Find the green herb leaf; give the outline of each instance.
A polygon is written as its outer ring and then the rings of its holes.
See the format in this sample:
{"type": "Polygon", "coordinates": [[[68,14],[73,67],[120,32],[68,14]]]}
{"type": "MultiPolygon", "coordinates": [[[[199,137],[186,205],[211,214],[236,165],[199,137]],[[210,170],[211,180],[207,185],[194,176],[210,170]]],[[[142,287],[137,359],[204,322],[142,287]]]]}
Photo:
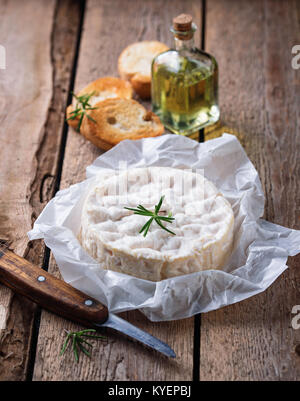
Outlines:
{"type": "Polygon", "coordinates": [[[79,357],[77,349],[76,336],[76,335],[73,336],[72,345],[74,354],[76,362],[80,361],[79,360],[79,357]]]}
{"type": "Polygon", "coordinates": [[[95,91],[92,92],[78,97],[75,93],[71,92],[72,95],[76,100],[77,101],[75,109],[71,112],[70,113],[70,117],[66,118],[66,121],[73,120],[79,118],[78,124],[76,129],[79,133],[81,127],[84,116],[85,116],[93,122],[96,123],[96,122],[88,113],[87,115],[87,111],[96,109],[99,107],[92,107],[92,106],[89,102],[91,98],[91,97],[95,95],[95,91]]]}
{"type": "Polygon", "coordinates": [[[97,331],[94,329],[86,329],[81,331],[75,332],[66,332],[68,333],[65,341],[61,350],[60,355],[64,354],[69,344],[72,344],[72,348],[76,362],[79,362],[79,351],[83,352],[86,355],[90,357],[91,355],[89,351],[83,344],[87,345],[91,348],[94,346],[91,344],[83,338],[81,337],[87,337],[97,339],[106,339],[106,337],[102,336],[87,334],[89,333],[93,333],[97,331]]]}
{"type": "Polygon", "coordinates": [[[63,355],[69,343],[70,338],[70,334],[68,334],[66,339],[61,350],[60,355],[63,355]]]}
{"type": "Polygon", "coordinates": [[[177,235],[176,234],[164,226],[161,222],[162,221],[169,222],[167,223],[172,223],[175,219],[172,215],[170,211],[168,215],[169,216],[161,216],[158,214],[162,205],[164,198],[162,195],[157,205],[155,205],[155,211],[153,212],[147,209],[143,206],[139,205],[135,208],[123,207],[126,209],[135,212],[133,213],[139,215],[143,216],[150,217],[150,218],[144,225],[138,233],[142,233],[145,238],[146,236],[153,221],[153,220],[163,229],[173,235],[177,235]]]}

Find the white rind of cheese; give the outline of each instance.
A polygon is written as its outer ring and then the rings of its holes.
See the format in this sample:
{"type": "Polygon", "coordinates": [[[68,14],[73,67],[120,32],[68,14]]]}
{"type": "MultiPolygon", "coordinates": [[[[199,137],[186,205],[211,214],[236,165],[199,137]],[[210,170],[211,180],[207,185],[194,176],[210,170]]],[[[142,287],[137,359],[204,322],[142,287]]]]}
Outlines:
{"type": "Polygon", "coordinates": [[[99,263],[100,267],[153,281],[158,281],[168,278],[209,269],[221,269],[232,249],[233,237],[234,215],[230,204],[210,181],[204,178],[200,173],[167,167],[147,167],[116,172],[107,178],[100,178],[87,195],[83,208],[80,234],[79,239],[84,249],[99,263]],[[149,217],[134,214],[124,207],[136,208],[140,204],[152,211],[162,195],[166,196],[161,207],[162,215],[171,212],[175,220],[171,223],[162,223],[177,235],[169,233],[162,229],[153,221],[146,237],[138,233],[149,217]]]}

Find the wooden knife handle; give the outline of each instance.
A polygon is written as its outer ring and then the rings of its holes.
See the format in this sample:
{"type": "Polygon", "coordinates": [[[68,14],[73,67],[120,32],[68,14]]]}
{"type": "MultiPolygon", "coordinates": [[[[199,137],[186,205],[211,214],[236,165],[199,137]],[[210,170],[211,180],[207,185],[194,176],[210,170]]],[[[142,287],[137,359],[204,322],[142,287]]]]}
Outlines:
{"type": "Polygon", "coordinates": [[[108,309],[98,301],[74,288],[65,282],[51,275],[39,267],[34,265],[23,258],[8,250],[0,249],[0,281],[14,291],[28,298],[42,307],[54,313],[73,321],[89,327],[93,326],[93,323],[104,323],[108,317],[108,309]]]}

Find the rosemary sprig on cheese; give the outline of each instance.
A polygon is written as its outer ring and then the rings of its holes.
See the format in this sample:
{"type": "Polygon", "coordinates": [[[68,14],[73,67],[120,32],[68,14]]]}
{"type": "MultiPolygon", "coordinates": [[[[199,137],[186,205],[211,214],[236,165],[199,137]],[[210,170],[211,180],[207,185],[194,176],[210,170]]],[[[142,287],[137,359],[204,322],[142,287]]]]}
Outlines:
{"type": "Polygon", "coordinates": [[[168,214],[168,216],[162,216],[158,214],[162,205],[164,198],[162,195],[159,202],[156,206],[155,204],[155,208],[154,212],[151,211],[147,209],[143,206],[138,204],[137,208],[133,208],[125,207],[125,209],[129,210],[134,212],[134,214],[141,215],[146,217],[150,217],[150,218],[141,229],[138,233],[142,233],[145,238],[153,221],[155,221],[161,228],[170,233],[173,235],[177,235],[162,224],[162,221],[166,222],[171,223],[176,219],[174,218],[173,218],[171,213],[168,214]]]}
{"type": "Polygon", "coordinates": [[[77,100],[75,108],[70,114],[70,117],[66,119],[66,121],[70,120],[74,120],[78,118],[79,116],[78,127],[77,125],[77,130],[79,133],[84,116],[88,118],[92,121],[96,123],[96,122],[87,112],[87,111],[97,109],[97,107],[92,107],[92,106],[89,102],[91,98],[91,97],[95,95],[95,91],[93,91],[93,92],[79,96],[72,92],[73,97],[77,100]]]}
{"type": "Polygon", "coordinates": [[[82,331],[74,332],[68,332],[67,330],[67,337],[65,341],[61,350],[60,355],[63,355],[67,348],[69,344],[72,344],[72,349],[77,363],[79,360],[79,354],[80,350],[82,352],[89,357],[91,356],[90,352],[89,351],[86,346],[86,345],[91,348],[94,346],[87,341],[82,337],[96,339],[106,339],[106,337],[89,334],[90,333],[96,332],[96,330],[94,329],[87,329],[82,331]]]}

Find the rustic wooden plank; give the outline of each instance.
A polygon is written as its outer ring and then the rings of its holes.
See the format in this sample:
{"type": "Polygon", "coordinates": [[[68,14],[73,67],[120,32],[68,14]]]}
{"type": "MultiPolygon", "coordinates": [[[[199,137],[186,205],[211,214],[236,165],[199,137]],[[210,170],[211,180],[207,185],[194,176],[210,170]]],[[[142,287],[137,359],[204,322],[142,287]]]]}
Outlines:
{"type": "MultiPolygon", "coordinates": [[[[228,1],[209,0],[207,4],[206,29],[206,50],[215,54],[220,66],[220,92],[222,123],[242,133],[245,149],[259,172],[266,195],[265,216],[269,221],[294,228],[300,228],[299,215],[300,190],[297,184],[299,177],[299,146],[300,72],[291,68],[291,47],[299,42],[299,27],[300,4],[296,1],[228,1]]],[[[295,348],[300,343],[300,330],[294,330],[291,325],[293,305],[299,304],[300,273],[298,268],[300,260],[299,256],[289,260],[289,269],[264,293],[238,304],[202,315],[201,330],[200,380],[300,380],[300,360],[295,348]]]]}
{"type": "MultiPolygon", "coordinates": [[[[7,54],[7,70],[0,70],[0,110],[1,132],[0,166],[1,170],[0,223],[0,237],[8,240],[15,252],[38,264],[42,264],[44,249],[43,245],[39,240],[29,246],[26,233],[31,227],[33,221],[53,194],[59,156],[65,105],[69,89],[72,62],[75,53],[77,33],[79,22],[79,4],[69,1],[62,1],[57,5],[55,1],[41,2],[37,0],[24,1],[8,1],[0,3],[0,42],[5,46],[7,54]],[[22,33],[12,27],[22,27],[22,33]]],[[[35,309],[34,305],[23,298],[12,294],[7,288],[0,286],[0,380],[24,380],[27,372],[33,320],[35,309]]]]}
{"type": "MultiPolygon", "coordinates": [[[[27,244],[26,233],[31,226],[32,207],[28,201],[29,189],[34,178],[36,163],[36,155],[52,94],[51,76],[50,41],[54,8],[54,2],[48,2],[44,4],[30,1],[25,3],[9,1],[0,3],[0,35],[2,44],[6,50],[6,70],[0,71],[1,101],[1,155],[0,159],[1,177],[1,201],[0,205],[1,225],[0,237],[8,239],[19,254],[24,254],[27,244]],[[17,30],[10,29],[12,26],[22,26],[24,31],[21,36],[17,30]],[[32,20],[41,20],[44,24],[33,24],[32,20]]],[[[1,286],[0,291],[0,301],[4,309],[1,326],[1,354],[0,375],[2,380],[23,378],[28,350],[28,341],[33,313],[31,305],[25,302],[23,313],[20,307],[19,299],[14,298],[11,292],[1,286]]]]}
{"type": "MultiPolygon", "coordinates": [[[[126,339],[120,335],[109,332],[107,342],[96,344],[91,361],[86,357],[82,357],[79,363],[75,363],[72,353],[66,354],[63,358],[59,358],[59,350],[63,343],[64,329],[76,330],[80,327],[43,311],[41,322],[34,376],[34,380],[192,380],[193,360],[193,319],[187,319],[175,322],[151,323],[140,312],[130,312],[123,314],[126,319],[170,344],[178,355],[176,361],[171,361],[156,353],[126,339]]],[[[200,1],[182,1],[176,0],[158,1],[154,0],[144,1],[105,0],[101,1],[91,0],[87,3],[75,88],[79,89],[92,80],[104,75],[117,75],[117,59],[123,48],[134,41],[156,39],[171,44],[169,29],[172,17],[184,11],[192,13],[200,29],[201,13],[200,1]]],[[[69,130],[63,169],[62,188],[84,179],[86,167],[102,152],[73,131],[69,130]]],[[[55,274],[59,274],[53,259],[50,264],[50,271],[55,274]]],[[[197,38],[198,46],[200,41],[199,29],[197,38]]]]}

